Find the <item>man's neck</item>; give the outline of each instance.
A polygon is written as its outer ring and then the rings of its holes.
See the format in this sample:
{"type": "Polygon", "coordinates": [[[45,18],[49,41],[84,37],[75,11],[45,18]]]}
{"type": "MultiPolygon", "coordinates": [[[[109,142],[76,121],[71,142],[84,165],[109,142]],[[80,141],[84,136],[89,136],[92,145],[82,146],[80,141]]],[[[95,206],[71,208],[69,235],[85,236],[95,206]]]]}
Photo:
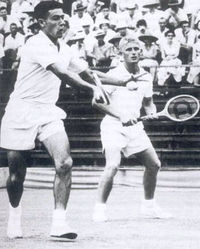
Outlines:
{"type": "Polygon", "coordinates": [[[138,74],[140,71],[140,67],[139,69],[138,63],[124,63],[124,65],[128,72],[134,74],[138,74]]]}
{"type": "Polygon", "coordinates": [[[52,43],[58,47],[59,47],[58,39],[53,37],[49,34],[47,32],[43,31],[46,36],[52,41],[52,43]]]}

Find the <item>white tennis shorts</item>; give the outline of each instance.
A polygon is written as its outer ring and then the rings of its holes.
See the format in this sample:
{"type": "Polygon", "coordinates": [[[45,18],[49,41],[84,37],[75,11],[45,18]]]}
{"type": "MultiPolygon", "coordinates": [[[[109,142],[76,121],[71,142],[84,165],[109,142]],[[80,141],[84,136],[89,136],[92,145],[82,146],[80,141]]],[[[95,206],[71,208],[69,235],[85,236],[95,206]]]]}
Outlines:
{"type": "Polygon", "coordinates": [[[6,108],[6,111],[2,119],[1,127],[0,146],[3,148],[11,150],[29,150],[35,148],[35,141],[36,137],[39,141],[43,141],[47,138],[59,132],[65,132],[64,125],[62,119],[66,119],[66,115],[64,111],[58,107],[52,104],[30,103],[23,100],[10,100],[6,108]]]}
{"type": "Polygon", "coordinates": [[[143,151],[153,146],[149,138],[144,130],[142,122],[140,122],[132,126],[127,127],[123,127],[121,123],[117,120],[109,120],[104,119],[101,124],[101,138],[103,149],[104,151],[108,148],[118,148],[121,150],[125,157],[128,157],[136,153],[142,152],[143,151]]]}

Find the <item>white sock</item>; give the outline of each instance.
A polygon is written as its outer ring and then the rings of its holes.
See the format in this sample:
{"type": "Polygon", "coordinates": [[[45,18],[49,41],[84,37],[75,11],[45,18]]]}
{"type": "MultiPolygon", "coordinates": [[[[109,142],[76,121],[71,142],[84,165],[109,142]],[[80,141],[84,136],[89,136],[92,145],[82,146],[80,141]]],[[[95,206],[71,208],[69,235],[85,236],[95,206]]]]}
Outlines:
{"type": "Polygon", "coordinates": [[[98,202],[95,204],[95,209],[99,209],[104,210],[106,209],[106,203],[102,203],[98,202]]]}
{"type": "Polygon", "coordinates": [[[149,206],[149,207],[154,205],[155,203],[155,199],[152,199],[148,200],[144,199],[143,201],[143,205],[148,206],[149,206]]]}
{"type": "Polygon", "coordinates": [[[9,202],[9,215],[14,216],[21,216],[21,211],[22,213],[21,209],[21,205],[20,203],[17,207],[13,207],[9,202]]]}
{"type": "Polygon", "coordinates": [[[54,209],[52,218],[54,222],[59,221],[60,222],[61,221],[65,221],[66,217],[66,210],[60,209],[54,209]]]}

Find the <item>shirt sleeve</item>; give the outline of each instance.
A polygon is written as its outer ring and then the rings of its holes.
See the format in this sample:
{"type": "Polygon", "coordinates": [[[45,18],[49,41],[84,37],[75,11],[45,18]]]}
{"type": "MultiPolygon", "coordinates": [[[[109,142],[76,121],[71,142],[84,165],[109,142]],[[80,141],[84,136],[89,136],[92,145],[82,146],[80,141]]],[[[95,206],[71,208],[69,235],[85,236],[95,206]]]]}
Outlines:
{"type": "Polygon", "coordinates": [[[79,74],[84,71],[88,68],[88,65],[86,61],[82,60],[75,56],[71,57],[69,64],[68,69],[69,70],[73,71],[75,73],[79,74]]]}
{"type": "Polygon", "coordinates": [[[40,40],[41,41],[39,45],[37,42],[36,42],[29,44],[28,49],[33,60],[35,62],[39,64],[44,68],[46,69],[49,65],[53,64],[58,61],[60,60],[60,58],[57,49],[56,51],[56,47],[50,44],[43,42],[40,40]]]}

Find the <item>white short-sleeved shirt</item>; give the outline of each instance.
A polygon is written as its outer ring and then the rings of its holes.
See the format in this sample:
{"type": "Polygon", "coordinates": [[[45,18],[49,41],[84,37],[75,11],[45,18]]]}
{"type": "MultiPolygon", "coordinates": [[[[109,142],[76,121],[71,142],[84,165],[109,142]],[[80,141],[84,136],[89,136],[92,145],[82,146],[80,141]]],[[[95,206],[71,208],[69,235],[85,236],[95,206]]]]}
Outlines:
{"type": "MultiPolygon", "coordinates": [[[[134,117],[138,118],[140,115],[140,111],[142,107],[142,103],[144,98],[147,98],[152,97],[153,93],[152,76],[147,72],[144,69],[140,68],[140,71],[138,75],[145,73],[144,75],[140,77],[140,81],[136,81],[135,83],[138,89],[130,91],[127,87],[117,86],[107,86],[109,85],[104,86],[106,91],[109,93],[110,100],[113,105],[120,113],[129,114],[134,117]]],[[[123,78],[127,78],[130,74],[125,67],[123,63],[120,63],[117,67],[109,71],[107,74],[112,77],[116,77],[118,75],[123,78]]],[[[108,115],[106,115],[105,119],[116,119],[108,115]]]]}
{"type": "Polygon", "coordinates": [[[85,63],[78,59],[73,57],[73,53],[71,53],[71,48],[61,41],[59,41],[60,46],[59,51],[57,46],[41,31],[38,34],[30,38],[21,50],[21,60],[18,72],[17,81],[16,81],[14,90],[10,98],[11,100],[20,99],[25,100],[31,102],[43,103],[48,104],[55,104],[58,98],[59,94],[60,85],[61,81],[55,74],[47,70],[47,67],[52,64],[57,62],[61,62],[67,67],[65,68],[77,73],[79,73],[85,70],[87,66],[85,63]]]}

